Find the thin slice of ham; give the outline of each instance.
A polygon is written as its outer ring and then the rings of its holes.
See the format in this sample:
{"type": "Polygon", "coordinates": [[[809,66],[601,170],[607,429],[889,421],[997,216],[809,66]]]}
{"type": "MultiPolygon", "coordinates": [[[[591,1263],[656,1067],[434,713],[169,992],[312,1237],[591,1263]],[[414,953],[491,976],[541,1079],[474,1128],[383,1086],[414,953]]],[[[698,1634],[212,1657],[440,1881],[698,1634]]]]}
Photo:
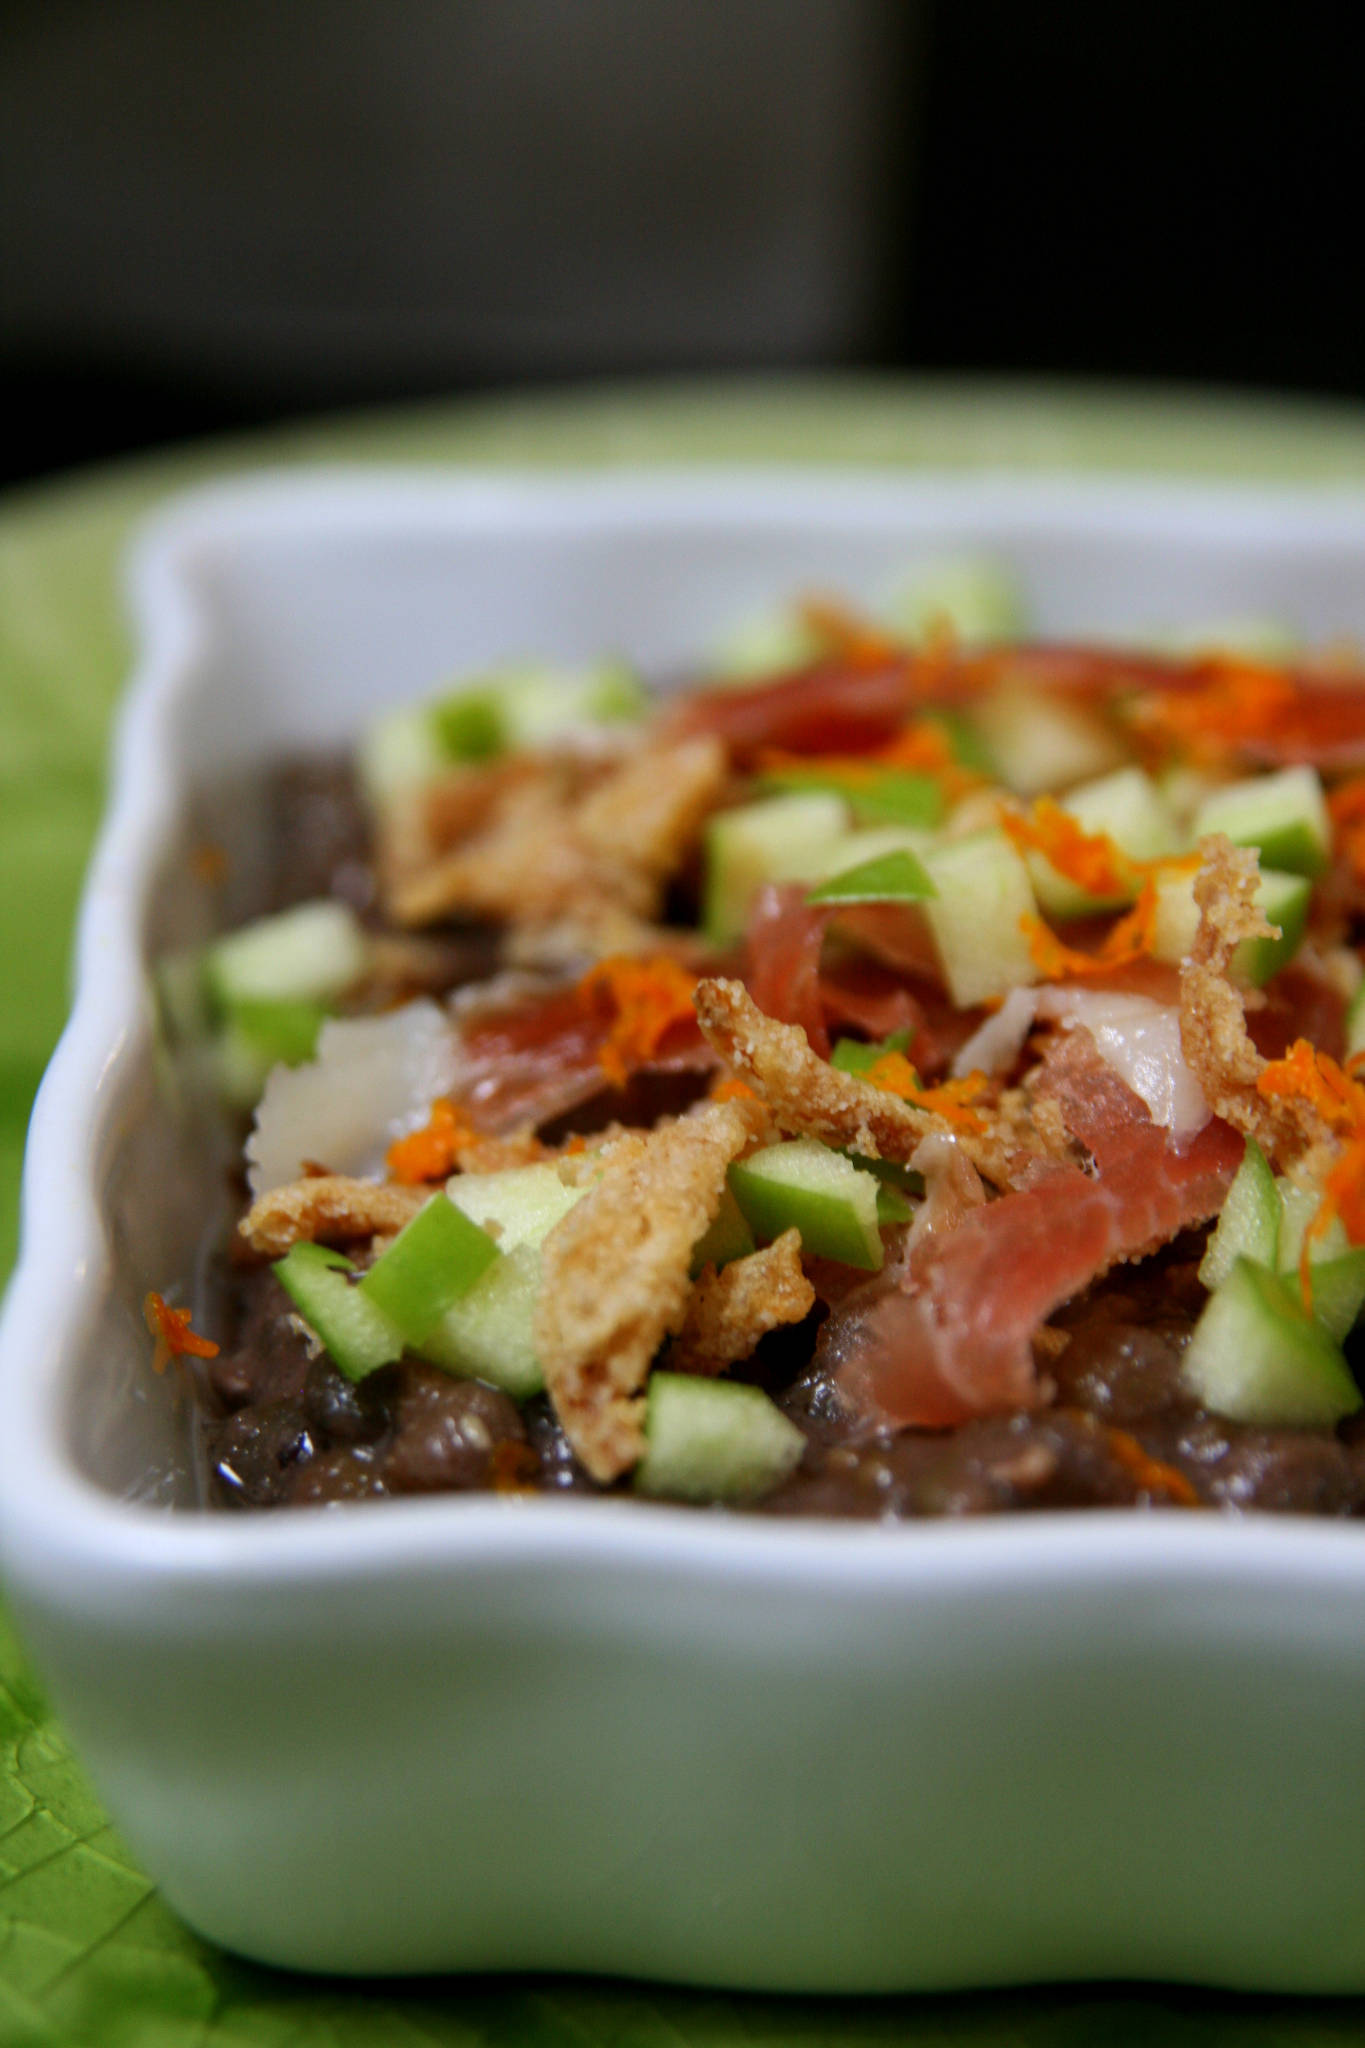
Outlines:
{"type": "MultiPolygon", "coordinates": [[[[458,1075],[452,1091],[479,1130],[496,1135],[526,1124],[537,1126],[571,1113],[611,1087],[600,1061],[610,1026],[600,1006],[584,993],[581,982],[543,987],[527,984],[508,988],[495,999],[458,1005],[458,1075]]],[[[639,1071],[659,1074],[704,1073],[717,1063],[694,1021],[684,1020],[670,1027],[657,1052],[639,1071]]]]}
{"type": "Polygon", "coordinates": [[[931,1233],[914,1246],[903,1266],[862,1288],[830,1316],[821,1333],[816,1356],[836,1374],[843,1395],[865,1415],[869,1425],[947,1427],[978,1415],[1037,1406],[1047,1395],[1036,1374],[1031,1339],[1047,1316],[1118,1262],[1145,1255],[1217,1211],[1242,1154],[1243,1139],[1215,1118],[1181,1149],[1152,1121],[1141,1102],[1100,1058],[1088,1033],[1079,1029],[1049,1048],[1037,1086],[1056,1101],[1068,1128],[1094,1157],[1094,1175],[1066,1163],[1040,1166],[1028,1184],[963,1214],[951,1229],[931,1233]]]}
{"type": "Polygon", "coordinates": [[[799,883],[765,885],[754,900],[746,928],[744,981],[755,1003],[769,1018],[803,1027],[813,1049],[826,1058],[831,1047],[821,998],[820,961],[830,909],[808,903],[809,884],[799,883]]]}
{"type": "Polygon", "coordinates": [[[816,1053],[828,1058],[833,1036],[850,1027],[881,1040],[898,1031],[908,1031],[910,1054],[921,1074],[931,1077],[940,1071],[959,1031],[971,1028],[933,985],[907,988],[904,969],[844,948],[841,956],[822,963],[825,937],[832,922],[862,941],[863,935],[844,906],[810,904],[807,883],[769,884],[757,894],[746,929],[744,981],[751,997],[764,1014],[779,1022],[800,1025],[816,1053]],[[948,1022],[947,1045],[931,1023],[931,1014],[948,1022]]]}
{"type": "Polygon", "coordinates": [[[778,677],[755,687],[694,692],[683,699],[666,720],[670,736],[712,732],[721,738],[736,766],[749,766],[766,748],[806,754],[855,753],[872,748],[891,738],[911,710],[916,694],[917,663],[910,657],[871,665],[844,660],[823,662],[778,677]]]}

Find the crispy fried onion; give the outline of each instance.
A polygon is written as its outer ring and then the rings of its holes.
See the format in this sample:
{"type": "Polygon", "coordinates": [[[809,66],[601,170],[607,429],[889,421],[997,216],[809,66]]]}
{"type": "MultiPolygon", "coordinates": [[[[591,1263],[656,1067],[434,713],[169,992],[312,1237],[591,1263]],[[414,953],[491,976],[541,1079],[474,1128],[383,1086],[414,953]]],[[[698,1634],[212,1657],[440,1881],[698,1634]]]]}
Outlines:
{"type": "Polygon", "coordinates": [[[548,1393],[577,1456],[595,1479],[608,1483],[633,1466],[643,1450],[643,1386],[659,1344],[683,1328],[691,1292],[689,1272],[692,1249],[716,1213],[726,1184],[726,1168],[761,1136],[765,1119],[758,1105],[742,1100],[715,1104],[642,1135],[630,1133],[600,1153],[600,1178],[545,1239],[534,1335],[548,1393]]]}
{"type": "Polygon", "coordinates": [[[535,926],[571,917],[588,929],[600,918],[650,919],[659,911],[667,882],[694,845],[702,823],[722,792],[727,774],[725,749],[715,736],[703,735],[640,750],[585,784],[582,768],[549,758],[532,774],[499,785],[490,804],[471,803],[471,824],[461,831],[456,810],[447,826],[447,841],[420,858],[407,851],[386,876],[389,907],[399,923],[419,927],[451,916],[486,917],[535,926]]]}
{"type": "Polygon", "coordinates": [[[1184,1056],[1213,1112],[1258,1143],[1277,1165],[1286,1166],[1328,1138],[1330,1128],[1313,1104],[1300,1093],[1267,1094],[1258,1085],[1268,1065],[1252,1040],[1246,1026],[1245,995],[1232,976],[1233,956],[1243,940],[1275,935],[1256,903],[1258,860],[1255,850],[1237,848],[1221,833],[1201,841],[1202,863],[1193,886],[1201,918],[1190,952],[1181,967],[1181,1039],[1184,1056]]]}
{"type": "Polygon", "coordinates": [[[258,1197],[238,1226],[240,1234],[261,1257],[279,1258],[299,1241],[341,1244],[399,1232],[430,1197],[430,1188],[383,1183],[337,1175],[326,1174],[303,1178],[270,1190],[258,1197]]]}
{"type": "Polygon", "coordinates": [[[762,1014],[739,982],[715,978],[700,981],[696,993],[697,1012],[705,1037],[736,1074],[766,1102],[778,1127],[874,1158],[906,1162],[922,1139],[935,1132],[957,1137],[966,1156],[998,1188],[1012,1184],[1021,1154],[1046,1149],[1017,1114],[1000,1130],[982,1104],[979,1131],[968,1131],[946,1117],[834,1068],[817,1056],[801,1027],[779,1023],[762,1014]]]}
{"type": "Polygon", "coordinates": [[[816,1294],[802,1268],[800,1232],[792,1227],[764,1248],[733,1261],[718,1271],[707,1268],[693,1286],[683,1326],[669,1356],[671,1369],[702,1375],[715,1375],[750,1356],[763,1336],[773,1329],[802,1321],[814,1305],[816,1294]]]}

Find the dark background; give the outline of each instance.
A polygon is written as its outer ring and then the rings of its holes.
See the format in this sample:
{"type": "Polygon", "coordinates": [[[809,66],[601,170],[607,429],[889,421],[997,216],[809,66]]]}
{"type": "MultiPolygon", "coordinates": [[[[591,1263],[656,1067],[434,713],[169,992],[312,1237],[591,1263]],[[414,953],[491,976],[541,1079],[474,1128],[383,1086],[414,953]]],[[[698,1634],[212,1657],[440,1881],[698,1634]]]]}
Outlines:
{"type": "Polygon", "coordinates": [[[1171,380],[1365,397],[1365,269],[1361,264],[1362,126],[1352,9],[1002,4],[989,0],[303,0],[0,0],[0,388],[6,401],[0,479],[19,479],[147,445],[326,408],[605,376],[835,368],[1171,380]]]}

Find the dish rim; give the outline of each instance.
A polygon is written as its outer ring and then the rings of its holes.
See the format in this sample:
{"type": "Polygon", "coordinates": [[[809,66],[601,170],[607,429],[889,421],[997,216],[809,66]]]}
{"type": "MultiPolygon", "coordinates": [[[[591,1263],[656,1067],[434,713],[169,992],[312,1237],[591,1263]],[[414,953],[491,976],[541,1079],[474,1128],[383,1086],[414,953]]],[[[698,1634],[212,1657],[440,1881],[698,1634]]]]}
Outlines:
{"type": "Polygon", "coordinates": [[[147,1040],[138,933],[147,892],[175,815],[174,712],[212,630],[194,589],[194,571],[212,549],[241,535],[402,530],[417,518],[454,531],[495,518],[522,530],[575,518],[610,526],[625,514],[714,521],[720,499],[729,514],[800,528],[814,512],[872,525],[914,503],[1005,515],[1099,518],[1119,538],[1126,523],[1146,530],[1157,510],[1173,529],[1282,536],[1287,526],[1365,543],[1365,491],[1349,485],[1233,487],[1162,478],[830,470],[809,466],[581,471],[442,471],[343,465],[308,474],[269,472],[200,487],[171,500],[143,526],[127,556],[125,583],[136,637],[132,678],[116,722],[108,798],[76,921],[74,1006],[35,1101],[24,1163],[21,1250],[0,1318],[0,1393],[10,1424],[0,1436],[0,1560],[12,1575],[64,1586],[71,1600],[166,1580],[258,1587],[531,1563],[571,1571],[603,1565],[649,1572],[676,1569],[733,1582],[879,1590],[1206,1582],[1285,1587],[1365,1578],[1365,1536],[1346,1522],[1089,1509],[1077,1544],[1076,1512],[889,1524],[765,1518],[628,1501],[469,1496],[353,1504],[283,1516],[231,1516],[122,1500],[79,1470],[64,1441],[67,1378],[86,1341],[106,1272],[96,1171],[106,1124],[147,1040]]]}

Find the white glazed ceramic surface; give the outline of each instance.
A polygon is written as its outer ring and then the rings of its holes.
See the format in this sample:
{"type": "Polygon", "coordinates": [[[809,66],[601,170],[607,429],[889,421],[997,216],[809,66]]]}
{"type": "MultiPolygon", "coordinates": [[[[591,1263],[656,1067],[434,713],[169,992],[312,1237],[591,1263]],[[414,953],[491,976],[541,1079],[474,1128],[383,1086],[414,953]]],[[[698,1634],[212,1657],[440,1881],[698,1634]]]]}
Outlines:
{"type": "Polygon", "coordinates": [[[344,739],[373,707],[495,656],[621,650],[666,675],[739,615],[798,587],[868,594],[913,563],[972,548],[1017,566],[1043,631],[1083,634],[1255,610],[1315,634],[1365,632],[1365,500],[1125,486],[790,476],[438,481],[334,474],[202,493],[163,517],[138,554],[133,582],[143,655],[120,735],[115,795],[81,917],[78,1005],[37,1105],[26,1173],[24,1251],[3,1324],[0,1526],[4,1568],[35,1656],[116,1820],[172,1904],[209,1936],[272,1962],[341,1971],[581,1969],[745,1987],[852,1990],[1103,1976],[1181,1978],[1239,1987],[1365,1990],[1365,1794],[1355,1768],[1365,1713],[1365,1531],[1299,1521],[1110,1513],[906,1527],[791,1525],[618,1502],[451,1497],[236,1519],[197,1510],[170,1388],[152,1377],[137,1303],[190,1269],[222,1160],[210,1136],[179,1113],[147,1030],[146,949],[202,930],[203,906],[182,854],[206,816],[245,860],[251,803],[198,798],[284,747],[344,739]]]}

